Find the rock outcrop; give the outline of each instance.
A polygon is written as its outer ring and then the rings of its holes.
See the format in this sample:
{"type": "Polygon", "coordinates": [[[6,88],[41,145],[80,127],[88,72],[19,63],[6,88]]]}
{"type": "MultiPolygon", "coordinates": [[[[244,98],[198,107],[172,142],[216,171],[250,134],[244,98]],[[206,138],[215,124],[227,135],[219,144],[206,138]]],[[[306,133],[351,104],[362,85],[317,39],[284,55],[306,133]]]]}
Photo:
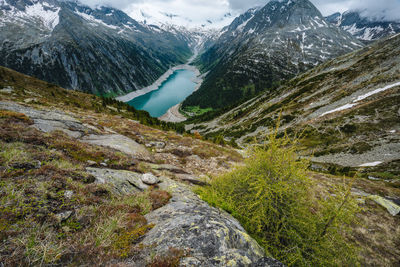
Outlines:
{"type": "Polygon", "coordinates": [[[25,114],[32,119],[34,123],[33,127],[43,132],[49,133],[56,131],[61,131],[65,133],[69,136],[77,139],[82,142],[114,149],[137,158],[146,159],[150,159],[150,154],[146,148],[135,141],[122,135],[112,132],[102,132],[98,129],[92,126],[83,124],[77,119],[59,110],[39,110],[17,104],[10,102],[0,102],[0,108],[3,109],[25,114]]]}
{"type": "Polygon", "coordinates": [[[149,222],[156,225],[146,236],[142,242],[143,245],[149,246],[151,252],[161,255],[165,254],[171,247],[186,250],[188,250],[188,257],[181,260],[181,266],[283,266],[283,265],[265,257],[265,251],[247,234],[238,221],[224,211],[211,207],[192,192],[188,186],[179,183],[164,177],[159,185],[161,189],[171,192],[172,196],[170,203],[159,209],[145,216],[149,222]]]}

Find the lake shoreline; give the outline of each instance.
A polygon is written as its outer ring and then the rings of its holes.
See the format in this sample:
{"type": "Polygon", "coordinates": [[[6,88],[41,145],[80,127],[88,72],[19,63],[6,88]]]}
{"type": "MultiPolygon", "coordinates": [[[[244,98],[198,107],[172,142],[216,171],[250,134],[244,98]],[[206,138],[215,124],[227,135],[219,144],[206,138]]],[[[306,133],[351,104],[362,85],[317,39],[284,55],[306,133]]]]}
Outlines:
{"type": "Polygon", "coordinates": [[[165,114],[158,118],[160,120],[167,122],[173,122],[177,123],[182,122],[187,120],[187,118],[179,112],[180,106],[181,108],[182,103],[180,103],[170,108],[165,114]]]}
{"type": "MultiPolygon", "coordinates": [[[[195,76],[191,81],[196,84],[196,86],[193,92],[197,91],[200,87],[203,81],[204,75],[201,74],[198,68],[192,65],[188,65],[197,57],[198,53],[196,51],[193,56],[189,60],[186,64],[178,65],[170,69],[166,72],[157,80],[153,84],[149,86],[136,91],[134,91],[126,95],[117,97],[114,99],[124,102],[129,102],[136,98],[156,90],[160,89],[163,83],[168,80],[168,78],[178,70],[188,70],[194,72],[195,76]]],[[[182,122],[188,119],[184,115],[179,112],[182,102],[181,102],[167,110],[168,111],[157,119],[167,122],[182,122]]]]}
{"type": "MultiPolygon", "coordinates": [[[[162,84],[176,71],[179,70],[190,70],[194,72],[196,76],[196,78],[200,76],[201,74],[197,67],[190,65],[197,56],[199,51],[195,50],[193,56],[189,59],[187,63],[175,66],[175,67],[169,69],[159,78],[152,84],[149,86],[132,92],[125,95],[121,96],[115,98],[116,100],[124,102],[128,102],[138,97],[159,89],[162,84]]],[[[193,82],[197,83],[196,81],[193,82]]]]}
{"type": "MultiPolygon", "coordinates": [[[[128,102],[138,97],[159,89],[160,87],[175,71],[180,70],[189,70],[194,72],[196,76],[196,80],[200,75],[200,71],[194,66],[186,64],[182,64],[184,65],[179,65],[172,68],[171,68],[166,72],[157,80],[151,85],[149,86],[136,91],[134,91],[126,95],[117,97],[115,99],[119,101],[126,102],[128,102]]],[[[197,83],[196,81],[193,82],[197,83]]]]}

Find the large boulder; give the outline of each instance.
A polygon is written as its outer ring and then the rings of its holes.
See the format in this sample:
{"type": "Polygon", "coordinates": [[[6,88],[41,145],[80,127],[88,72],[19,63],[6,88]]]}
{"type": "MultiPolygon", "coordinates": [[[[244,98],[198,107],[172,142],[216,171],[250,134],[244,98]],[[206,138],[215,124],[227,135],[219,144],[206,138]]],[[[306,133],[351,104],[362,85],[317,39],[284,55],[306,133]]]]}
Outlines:
{"type": "Polygon", "coordinates": [[[86,169],[87,172],[92,175],[96,178],[96,183],[101,184],[109,184],[114,193],[119,194],[131,194],[140,192],[145,190],[150,187],[142,182],[142,175],[138,173],[122,170],[103,169],[97,168],[90,168],[92,167],[86,169]]]}
{"type": "Polygon", "coordinates": [[[145,216],[149,223],[155,224],[155,227],[147,233],[142,243],[146,247],[151,247],[149,254],[165,255],[171,247],[177,249],[188,251],[188,256],[181,260],[181,266],[282,266],[281,264],[265,256],[264,250],[247,234],[238,221],[224,211],[211,207],[190,190],[187,186],[165,178],[161,184],[159,185],[161,189],[171,192],[172,196],[170,203],[159,209],[145,216]]]}
{"type": "Polygon", "coordinates": [[[114,149],[135,157],[140,159],[144,159],[146,160],[151,158],[151,154],[144,146],[129,138],[119,134],[97,135],[93,134],[92,135],[84,136],[80,141],[91,144],[96,145],[112,148],[114,149]]]}

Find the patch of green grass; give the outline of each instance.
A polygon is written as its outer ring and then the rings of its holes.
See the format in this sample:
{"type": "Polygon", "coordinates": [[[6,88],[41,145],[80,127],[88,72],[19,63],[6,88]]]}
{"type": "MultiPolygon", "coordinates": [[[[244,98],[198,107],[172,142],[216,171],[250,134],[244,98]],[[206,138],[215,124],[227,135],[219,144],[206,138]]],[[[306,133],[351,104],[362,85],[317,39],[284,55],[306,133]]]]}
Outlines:
{"type": "Polygon", "coordinates": [[[187,117],[199,116],[208,112],[213,111],[213,108],[202,108],[198,106],[189,106],[179,110],[187,117]]]}
{"type": "Polygon", "coordinates": [[[331,188],[329,193],[325,195],[319,195],[314,184],[307,174],[308,160],[298,160],[296,142],[285,136],[278,140],[275,133],[269,136],[268,144],[264,147],[255,147],[246,160],[244,166],[240,166],[231,172],[215,178],[209,186],[196,188],[196,192],[206,201],[212,205],[222,208],[238,219],[244,227],[265,249],[267,253],[289,266],[354,266],[358,264],[357,254],[353,245],[346,240],[345,235],[350,230],[350,224],[354,222],[358,206],[355,200],[351,195],[350,186],[340,185],[331,188]]]}
{"type": "Polygon", "coordinates": [[[24,144],[19,142],[11,143],[6,143],[0,142],[0,156],[1,160],[4,165],[8,165],[13,163],[24,162],[28,162],[32,160],[32,159],[31,155],[27,152],[27,148],[24,144]]]}

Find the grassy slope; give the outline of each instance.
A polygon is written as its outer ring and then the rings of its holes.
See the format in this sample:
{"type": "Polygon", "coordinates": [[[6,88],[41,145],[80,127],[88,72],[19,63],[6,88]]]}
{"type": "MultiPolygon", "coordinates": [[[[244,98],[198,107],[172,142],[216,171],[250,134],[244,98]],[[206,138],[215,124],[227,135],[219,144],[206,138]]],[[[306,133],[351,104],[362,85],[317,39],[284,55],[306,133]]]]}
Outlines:
{"type": "MultiPolygon", "coordinates": [[[[355,108],[319,117],[325,111],[331,110],[352,101],[352,94],[356,93],[361,95],[376,88],[380,88],[400,81],[400,49],[400,35],[391,39],[382,41],[364,49],[325,63],[306,73],[288,82],[274,93],[267,93],[259,96],[229,111],[212,121],[204,123],[196,123],[195,127],[203,134],[211,136],[222,135],[229,138],[238,138],[243,143],[249,143],[254,141],[254,137],[260,142],[264,140],[267,128],[273,126],[278,118],[281,118],[282,130],[286,130],[290,133],[303,132],[304,136],[303,145],[308,154],[314,153],[317,157],[333,155],[340,153],[359,155],[370,151],[380,143],[399,142],[395,134],[389,135],[390,131],[398,128],[399,87],[395,87],[387,91],[364,100],[355,108]]],[[[398,162],[394,162],[382,168],[391,169],[392,173],[399,175],[398,162]]],[[[374,172],[383,172],[378,167],[374,172]]]]}
{"type": "MultiPolygon", "coordinates": [[[[44,134],[28,127],[32,122],[23,115],[1,111],[0,122],[1,153],[0,158],[1,186],[0,191],[1,207],[9,211],[0,213],[1,239],[6,240],[0,247],[0,261],[8,260],[24,264],[52,261],[84,263],[98,261],[104,263],[111,259],[122,260],[126,254],[131,255],[137,252],[133,246],[125,246],[127,238],[131,241],[150,227],[141,216],[168,200],[168,195],[160,192],[151,197],[151,192],[123,197],[116,196],[107,187],[92,185],[93,178],[81,171],[88,165],[87,160],[102,162],[105,158],[110,160],[109,168],[124,169],[140,172],[153,171],[149,162],[134,162],[122,153],[96,146],[81,144],[60,133],[44,134]],[[78,210],[70,219],[63,223],[54,220],[54,215],[70,208],[78,210]],[[65,192],[70,190],[76,193],[71,199],[65,198],[65,192]],[[38,160],[42,163],[38,170],[33,166],[38,160]],[[10,252],[14,252],[13,257],[9,258],[10,252]],[[80,246],[84,240],[85,247],[80,246]]],[[[161,131],[138,123],[132,120],[132,114],[122,107],[118,113],[118,105],[104,107],[100,98],[90,95],[63,89],[4,68],[0,68],[0,89],[11,85],[14,89],[12,94],[0,93],[0,100],[13,101],[41,109],[60,109],[81,118],[82,122],[98,127],[108,127],[143,144],[152,141],[166,142],[169,146],[161,154],[152,149],[153,163],[168,163],[197,175],[205,174],[210,175],[226,171],[229,167],[227,163],[242,162],[242,157],[234,150],[187,136],[182,136],[172,132],[161,131]]],[[[363,206],[365,210],[358,215],[362,224],[352,226],[354,231],[351,237],[361,249],[360,255],[367,266],[392,265],[400,261],[399,218],[390,216],[384,209],[368,200],[363,206]]],[[[371,181],[360,179],[355,182],[357,187],[369,193],[384,195],[399,196],[400,192],[390,183],[371,181]]],[[[338,177],[312,173],[312,178],[316,180],[322,191],[326,190],[333,183],[342,181],[338,177]]],[[[176,252],[172,256],[177,257],[182,254],[176,252]]],[[[171,175],[163,170],[164,175],[171,175]]]]}
{"type": "MultiPolygon", "coordinates": [[[[153,141],[162,141],[167,143],[170,150],[163,153],[156,153],[151,148],[152,162],[141,161],[115,150],[82,143],[60,132],[43,133],[32,127],[33,121],[23,114],[0,110],[0,240],[0,259],[6,266],[21,265],[69,264],[76,265],[106,263],[112,260],[122,261],[141,252],[134,244],[153,226],[148,224],[143,215],[167,203],[170,197],[169,193],[154,188],[142,193],[122,196],[115,194],[108,185],[94,185],[94,177],[85,172],[85,168],[92,164],[87,161],[93,161],[98,166],[107,161],[107,168],[128,170],[140,173],[147,172],[158,172],[152,169],[152,164],[170,163],[179,168],[187,169],[190,165],[190,172],[198,175],[225,169],[227,163],[241,160],[241,156],[235,151],[173,132],[162,131],[142,125],[131,119],[138,119],[137,111],[129,111],[115,102],[105,106],[101,98],[74,91],[69,91],[5,68],[0,68],[0,88],[13,88],[12,93],[0,92],[0,101],[12,101],[41,110],[60,109],[99,129],[106,127],[144,144],[153,141]],[[194,154],[202,164],[196,165],[186,157],[194,154]],[[60,214],[73,211],[69,218],[64,220],[60,214]]],[[[183,254],[174,250],[167,262],[175,262],[183,254]]],[[[163,262],[166,255],[157,255],[157,262],[163,262]]],[[[173,174],[163,171],[163,175],[174,178],[173,174]]],[[[139,118],[151,119],[141,114],[139,118]]]]}

